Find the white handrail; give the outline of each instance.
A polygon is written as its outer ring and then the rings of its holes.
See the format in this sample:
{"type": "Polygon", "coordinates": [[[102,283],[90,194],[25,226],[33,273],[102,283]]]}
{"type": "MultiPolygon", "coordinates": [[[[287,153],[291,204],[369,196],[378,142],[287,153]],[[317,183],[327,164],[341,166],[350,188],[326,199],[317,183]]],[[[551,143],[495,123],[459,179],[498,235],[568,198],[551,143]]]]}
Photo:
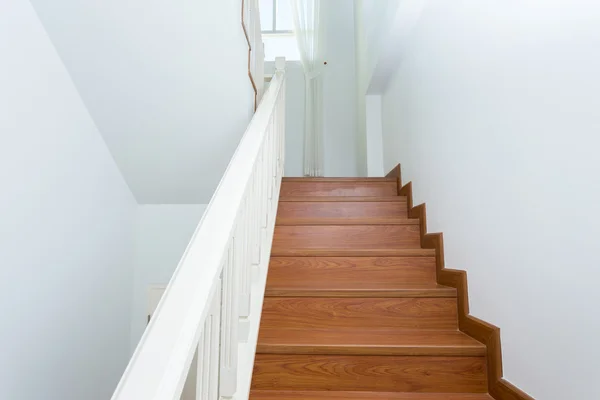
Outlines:
{"type": "Polygon", "coordinates": [[[276,59],[276,71],[272,81],[230,162],[224,175],[138,346],[113,396],[112,400],[166,400],[179,399],[185,385],[195,385],[195,399],[215,400],[221,397],[247,399],[253,359],[274,225],[284,160],[285,103],[285,59],[276,59]],[[238,343],[247,340],[250,351],[243,352],[244,359],[238,360],[238,343]],[[244,385],[241,396],[236,394],[239,381],[244,385]],[[195,379],[185,380],[195,372],[195,379]],[[259,284],[252,284],[252,275],[259,284]],[[242,364],[243,376],[238,376],[242,364]],[[197,365],[190,369],[195,358],[197,365]]]}

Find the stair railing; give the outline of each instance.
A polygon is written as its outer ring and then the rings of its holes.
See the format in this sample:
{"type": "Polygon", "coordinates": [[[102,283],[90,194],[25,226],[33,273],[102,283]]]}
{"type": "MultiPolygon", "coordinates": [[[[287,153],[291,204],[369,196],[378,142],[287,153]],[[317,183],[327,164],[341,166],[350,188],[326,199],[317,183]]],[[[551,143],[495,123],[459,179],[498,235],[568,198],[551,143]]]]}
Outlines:
{"type": "Polygon", "coordinates": [[[270,85],[240,142],[215,193],[170,282],[113,396],[112,400],[156,400],[191,399],[214,400],[223,398],[248,399],[269,258],[284,162],[285,100],[285,59],[279,57],[276,61],[276,70],[270,85]]]}

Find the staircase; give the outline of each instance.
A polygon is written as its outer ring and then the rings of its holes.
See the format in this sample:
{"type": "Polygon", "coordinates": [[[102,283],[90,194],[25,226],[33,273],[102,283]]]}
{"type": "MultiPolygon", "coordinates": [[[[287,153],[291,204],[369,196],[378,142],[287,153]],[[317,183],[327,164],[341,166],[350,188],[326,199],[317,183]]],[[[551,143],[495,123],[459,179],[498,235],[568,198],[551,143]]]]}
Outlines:
{"type": "Polygon", "coordinates": [[[457,289],[438,285],[436,281],[435,249],[421,249],[419,219],[409,219],[406,197],[398,196],[398,181],[394,178],[331,179],[327,178],[284,178],[282,183],[253,375],[251,400],[283,399],[289,400],[353,399],[428,400],[489,400],[486,361],[486,346],[458,330],[457,289]]]}

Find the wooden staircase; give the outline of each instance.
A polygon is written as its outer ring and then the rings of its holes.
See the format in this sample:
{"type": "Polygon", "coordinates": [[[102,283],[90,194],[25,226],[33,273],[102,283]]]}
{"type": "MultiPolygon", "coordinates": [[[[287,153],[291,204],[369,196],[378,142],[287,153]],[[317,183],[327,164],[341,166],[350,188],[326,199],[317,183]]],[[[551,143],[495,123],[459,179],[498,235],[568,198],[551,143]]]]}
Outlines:
{"type": "Polygon", "coordinates": [[[251,400],[283,399],[292,400],[349,399],[436,400],[489,400],[485,345],[458,330],[457,289],[436,284],[435,249],[421,249],[420,219],[409,219],[407,199],[398,195],[398,181],[394,178],[330,179],[326,178],[283,178],[252,383],[251,400]]]}

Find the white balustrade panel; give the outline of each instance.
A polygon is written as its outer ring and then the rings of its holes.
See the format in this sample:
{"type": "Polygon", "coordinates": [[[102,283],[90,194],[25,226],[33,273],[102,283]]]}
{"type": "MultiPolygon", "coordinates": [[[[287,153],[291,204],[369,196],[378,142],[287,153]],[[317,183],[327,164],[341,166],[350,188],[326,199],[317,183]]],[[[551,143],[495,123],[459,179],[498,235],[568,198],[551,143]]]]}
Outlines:
{"type": "Polygon", "coordinates": [[[276,72],[226,171],[159,304],[113,396],[112,400],[158,400],[193,399],[212,400],[232,398],[246,400],[248,396],[272,239],[284,162],[285,110],[285,59],[277,59],[276,72]]]}

